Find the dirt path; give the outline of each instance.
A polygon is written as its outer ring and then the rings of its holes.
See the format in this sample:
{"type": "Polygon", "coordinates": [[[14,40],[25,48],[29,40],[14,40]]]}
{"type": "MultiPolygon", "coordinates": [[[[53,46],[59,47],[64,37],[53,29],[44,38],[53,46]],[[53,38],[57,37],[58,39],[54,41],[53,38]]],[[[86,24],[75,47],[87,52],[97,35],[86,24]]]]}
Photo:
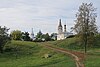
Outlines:
{"type": "Polygon", "coordinates": [[[73,57],[76,63],[76,66],[79,67],[85,67],[83,63],[82,62],[84,59],[85,58],[84,53],[82,53],[74,51],[66,50],[62,48],[57,48],[50,45],[45,44],[44,46],[43,44],[43,46],[51,49],[57,51],[67,54],[73,57]]]}

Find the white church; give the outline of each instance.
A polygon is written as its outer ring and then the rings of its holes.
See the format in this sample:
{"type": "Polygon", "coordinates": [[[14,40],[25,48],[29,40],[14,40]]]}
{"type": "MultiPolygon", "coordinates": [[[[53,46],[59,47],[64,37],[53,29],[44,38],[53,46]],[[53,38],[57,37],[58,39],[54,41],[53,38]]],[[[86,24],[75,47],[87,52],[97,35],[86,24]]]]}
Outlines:
{"type": "Polygon", "coordinates": [[[57,36],[57,40],[62,40],[67,38],[68,36],[73,35],[73,33],[66,31],[66,24],[64,25],[64,29],[63,31],[63,27],[61,23],[61,19],[59,20],[58,31],[57,36]]]}

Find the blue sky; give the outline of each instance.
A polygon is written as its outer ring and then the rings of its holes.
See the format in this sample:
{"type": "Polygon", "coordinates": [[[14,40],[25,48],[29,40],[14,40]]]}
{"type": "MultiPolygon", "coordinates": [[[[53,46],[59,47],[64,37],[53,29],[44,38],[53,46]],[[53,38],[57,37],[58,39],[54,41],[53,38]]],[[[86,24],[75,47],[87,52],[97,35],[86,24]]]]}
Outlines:
{"type": "Polygon", "coordinates": [[[70,28],[73,27],[75,18],[75,15],[78,10],[79,6],[84,2],[85,3],[91,3],[92,1],[93,5],[93,6],[97,8],[97,12],[96,10],[98,16],[97,19],[97,24],[100,32],[100,25],[99,21],[100,15],[100,5],[99,7],[100,0],[0,0],[0,26],[6,26],[11,29],[10,30],[10,31],[18,29],[18,30],[31,32],[31,28],[35,29],[34,30],[34,33],[36,33],[40,30],[44,33],[50,33],[57,32],[57,27],[60,17],[62,20],[62,24],[67,24],[67,30],[70,31],[70,28]]]}

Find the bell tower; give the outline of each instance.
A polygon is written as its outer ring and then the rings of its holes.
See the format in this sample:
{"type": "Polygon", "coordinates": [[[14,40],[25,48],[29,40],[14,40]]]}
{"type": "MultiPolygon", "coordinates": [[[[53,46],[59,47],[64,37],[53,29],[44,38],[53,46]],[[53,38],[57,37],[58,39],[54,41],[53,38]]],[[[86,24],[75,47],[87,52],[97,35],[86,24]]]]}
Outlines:
{"type": "Polygon", "coordinates": [[[61,34],[63,32],[63,28],[61,22],[61,18],[59,21],[58,30],[58,34],[61,34]]]}
{"type": "Polygon", "coordinates": [[[34,36],[33,29],[32,27],[31,37],[33,41],[34,40],[34,36]]]}
{"type": "Polygon", "coordinates": [[[64,26],[64,32],[66,32],[66,23],[64,26]]]}

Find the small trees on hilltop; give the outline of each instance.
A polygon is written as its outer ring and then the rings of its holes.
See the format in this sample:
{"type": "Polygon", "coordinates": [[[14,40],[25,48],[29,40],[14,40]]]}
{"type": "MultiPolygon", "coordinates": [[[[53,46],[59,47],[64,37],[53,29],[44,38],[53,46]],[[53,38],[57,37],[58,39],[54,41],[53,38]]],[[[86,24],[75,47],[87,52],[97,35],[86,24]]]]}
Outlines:
{"type": "Polygon", "coordinates": [[[11,32],[11,38],[14,40],[21,40],[22,34],[22,32],[18,30],[15,30],[11,32]]]}
{"type": "Polygon", "coordinates": [[[10,30],[5,27],[1,27],[0,25],[0,52],[2,53],[3,52],[3,48],[10,40],[10,38],[7,32],[9,31],[7,30],[10,30]]]}
{"type": "Polygon", "coordinates": [[[12,40],[21,40],[26,41],[30,41],[29,33],[27,32],[22,32],[19,30],[15,30],[11,32],[11,36],[12,40]]]}

